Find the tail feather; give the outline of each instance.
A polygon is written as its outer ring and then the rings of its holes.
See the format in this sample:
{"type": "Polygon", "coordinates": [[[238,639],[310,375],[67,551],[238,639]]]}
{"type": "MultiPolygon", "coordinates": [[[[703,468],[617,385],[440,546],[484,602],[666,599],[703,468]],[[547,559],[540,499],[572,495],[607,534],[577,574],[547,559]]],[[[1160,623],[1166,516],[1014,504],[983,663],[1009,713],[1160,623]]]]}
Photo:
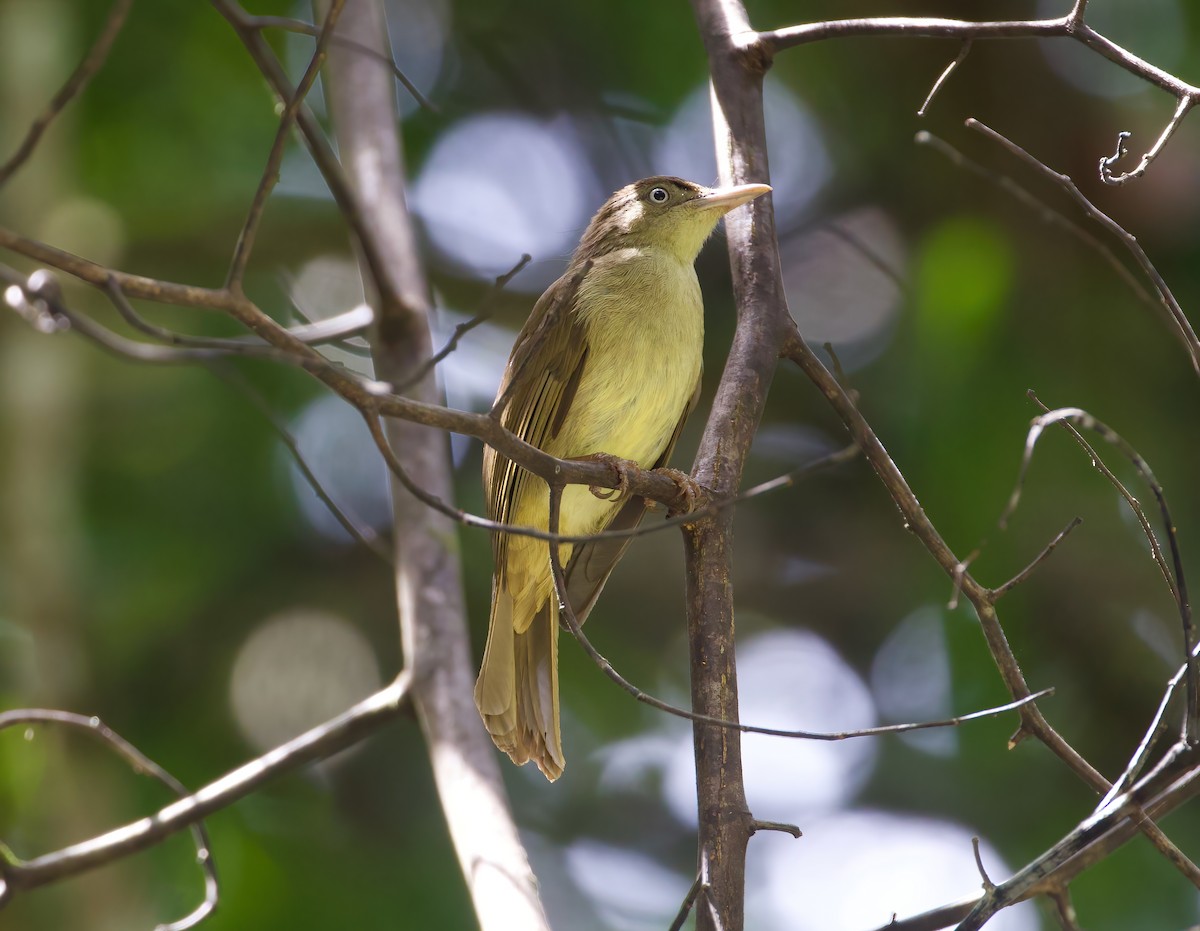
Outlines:
{"type": "Polygon", "coordinates": [[[475,687],[475,699],[485,724],[495,744],[517,764],[533,761],[551,782],[561,776],[565,764],[561,744],[558,690],[557,652],[558,628],[557,605],[553,597],[546,602],[523,632],[517,634],[513,621],[513,598],[505,592],[497,591],[494,595],[487,643],[480,674],[475,687]]]}

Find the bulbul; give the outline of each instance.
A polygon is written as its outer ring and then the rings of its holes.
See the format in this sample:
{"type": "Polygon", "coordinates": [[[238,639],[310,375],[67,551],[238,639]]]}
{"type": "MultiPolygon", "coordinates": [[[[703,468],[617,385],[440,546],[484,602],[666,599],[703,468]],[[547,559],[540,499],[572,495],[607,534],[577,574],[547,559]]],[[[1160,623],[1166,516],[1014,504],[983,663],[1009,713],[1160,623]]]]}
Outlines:
{"type": "MultiPolygon", "coordinates": [[[[560,459],[606,454],[649,468],[664,467],[700,390],[704,309],[693,262],[721,216],[772,189],[763,183],[711,188],[673,177],[651,177],[617,190],[592,218],[565,272],[537,301],[514,346],[498,394],[501,422],[523,440],[560,459]]],[[[497,532],[493,537],[494,570],[489,631],[474,698],[493,742],[519,765],[532,760],[550,781],[559,777],[565,765],[560,733],[557,660],[559,611],[546,540],[497,532]]],[[[548,530],[549,494],[546,483],[488,447],[483,454],[483,479],[488,515],[496,521],[548,530]]],[[[638,525],[647,506],[641,497],[600,497],[582,485],[569,485],[562,494],[559,533],[575,536],[638,525]]],[[[560,546],[568,598],[581,624],[630,540],[626,538],[560,546]]]]}

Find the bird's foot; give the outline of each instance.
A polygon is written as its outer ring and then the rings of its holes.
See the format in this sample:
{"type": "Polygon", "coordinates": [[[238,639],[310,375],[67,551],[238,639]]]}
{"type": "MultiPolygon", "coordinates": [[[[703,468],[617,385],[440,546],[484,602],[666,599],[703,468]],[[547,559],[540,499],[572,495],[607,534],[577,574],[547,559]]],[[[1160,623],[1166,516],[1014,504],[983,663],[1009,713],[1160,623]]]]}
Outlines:
{"type": "Polygon", "coordinates": [[[595,485],[588,486],[590,492],[598,498],[615,502],[623,501],[629,494],[629,476],[631,468],[638,468],[637,463],[611,454],[601,452],[574,458],[578,461],[588,461],[601,463],[610,466],[616,473],[618,484],[616,488],[607,488],[595,485]]]}
{"type": "Polygon", "coordinates": [[[660,467],[654,471],[667,477],[676,485],[679,490],[682,506],[674,505],[668,508],[669,516],[692,513],[704,506],[708,500],[708,491],[688,473],[669,467],[660,467]]]}

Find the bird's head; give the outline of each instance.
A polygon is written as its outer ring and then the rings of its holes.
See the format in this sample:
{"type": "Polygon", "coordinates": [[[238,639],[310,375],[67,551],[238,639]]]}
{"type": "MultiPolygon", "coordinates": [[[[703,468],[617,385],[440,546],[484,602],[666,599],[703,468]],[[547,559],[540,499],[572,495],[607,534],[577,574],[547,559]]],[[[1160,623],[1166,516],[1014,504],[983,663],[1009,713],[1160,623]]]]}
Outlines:
{"type": "Polygon", "coordinates": [[[710,188],[677,177],[657,176],[638,181],[615,192],[592,218],[576,253],[576,261],[597,258],[622,247],[666,249],[688,263],[693,261],[720,218],[732,209],[772,190],[766,184],[747,184],[710,188]]]}

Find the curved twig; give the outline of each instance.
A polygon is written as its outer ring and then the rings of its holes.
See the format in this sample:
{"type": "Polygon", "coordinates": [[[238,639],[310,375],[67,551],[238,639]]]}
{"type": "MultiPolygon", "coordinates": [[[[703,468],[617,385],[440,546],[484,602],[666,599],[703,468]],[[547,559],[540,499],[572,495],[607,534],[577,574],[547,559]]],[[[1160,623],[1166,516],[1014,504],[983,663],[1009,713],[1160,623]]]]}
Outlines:
{"type": "MultiPolygon", "coordinates": [[[[134,772],[151,776],[181,798],[188,797],[188,790],[180,781],[96,717],[49,709],[20,709],[0,713],[0,730],[23,724],[58,724],[80,730],[106,744],[129,763],[134,772]]],[[[156,931],[185,931],[203,921],[217,907],[219,887],[210,838],[202,821],[197,820],[189,826],[196,847],[196,860],[203,870],[205,891],[203,901],[187,915],[172,923],[158,926],[156,931]]],[[[0,850],[0,875],[8,887],[28,888],[24,878],[31,874],[30,862],[16,858],[6,847],[0,850]]],[[[6,894],[11,894],[11,889],[5,889],[6,894]]]]}
{"type": "Polygon", "coordinates": [[[32,154],[47,128],[75,97],[79,95],[104,64],[124,25],[132,6],[133,0],[115,0],[100,32],[85,56],[63,85],[32,124],[13,155],[0,166],[0,188],[4,185],[32,154]]]}

